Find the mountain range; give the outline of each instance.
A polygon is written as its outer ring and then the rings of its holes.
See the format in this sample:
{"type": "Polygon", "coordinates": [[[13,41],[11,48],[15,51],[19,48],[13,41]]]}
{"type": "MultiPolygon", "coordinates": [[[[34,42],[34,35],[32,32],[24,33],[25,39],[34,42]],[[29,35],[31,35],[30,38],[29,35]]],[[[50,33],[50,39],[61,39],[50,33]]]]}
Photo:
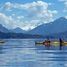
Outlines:
{"type": "Polygon", "coordinates": [[[12,32],[17,33],[26,33],[26,31],[18,27],[16,28],[11,30],[12,32]]]}
{"type": "Polygon", "coordinates": [[[29,30],[30,34],[35,34],[44,35],[48,35],[56,33],[59,33],[67,31],[67,19],[66,19],[62,17],[52,22],[45,24],[43,24],[30,31],[29,30]]]}
{"type": "Polygon", "coordinates": [[[29,34],[24,30],[20,29],[22,28],[18,28],[12,29],[10,30],[6,28],[2,25],[0,23],[0,39],[2,39],[7,38],[5,39],[10,38],[39,38],[43,36],[37,35],[29,34]]]}
{"type": "MultiPolygon", "coordinates": [[[[39,37],[44,36],[42,37],[47,36],[49,36],[56,37],[54,36],[58,37],[62,36],[66,36],[67,32],[67,19],[63,18],[65,17],[60,17],[62,18],[57,19],[54,21],[49,23],[43,24],[29,31],[22,30],[22,29],[18,27],[14,29],[10,30],[9,30],[2,25],[0,23],[0,32],[5,33],[8,33],[8,36],[10,34],[13,35],[14,33],[14,36],[19,35],[21,34],[22,35],[26,37],[27,36],[28,37],[32,37],[30,36],[34,37],[32,36],[39,37]],[[11,33],[12,33],[12,34],[11,34],[11,33]]],[[[2,33],[0,33],[0,34],[1,34],[2,33]]],[[[17,37],[18,37],[19,36],[17,36],[17,37]]],[[[20,37],[21,37],[22,36],[20,36],[20,37]]]]}
{"type": "Polygon", "coordinates": [[[7,33],[10,31],[2,25],[0,23],[0,32],[7,33]]]}

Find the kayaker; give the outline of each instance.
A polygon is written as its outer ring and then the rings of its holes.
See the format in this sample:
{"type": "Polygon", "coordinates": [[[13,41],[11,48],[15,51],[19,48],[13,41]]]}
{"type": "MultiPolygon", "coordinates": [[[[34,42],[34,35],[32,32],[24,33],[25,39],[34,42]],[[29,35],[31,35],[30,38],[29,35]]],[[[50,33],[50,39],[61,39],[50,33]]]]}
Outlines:
{"type": "Polygon", "coordinates": [[[59,39],[60,43],[60,51],[62,49],[63,43],[62,39],[61,38],[59,39]]]}
{"type": "Polygon", "coordinates": [[[43,45],[48,46],[46,47],[50,47],[50,40],[45,40],[43,43],[43,45]]]}

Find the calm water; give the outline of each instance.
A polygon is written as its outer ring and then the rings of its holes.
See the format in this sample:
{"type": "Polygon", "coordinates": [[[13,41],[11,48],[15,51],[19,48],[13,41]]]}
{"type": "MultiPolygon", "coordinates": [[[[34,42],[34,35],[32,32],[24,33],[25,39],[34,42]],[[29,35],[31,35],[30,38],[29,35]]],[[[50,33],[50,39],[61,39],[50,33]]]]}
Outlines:
{"type": "MultiPolygon", "coordinates": [[[[62,50],[59,50],[59,47],[55,47],[51,46],[50,48],[46,48],[45,46],[35,46],[35,41],[37,40],[31,39],[27,39],[25,40],[22,39],[18,40],[5,40],[7,41],[3,44],[0,44],[0,67],[67,67],[67,49],[66,51],[67,47],[62,47],[62,50]]],[[[37,41],[39,41],[38,39],[37,41]]],[[[40,40],[41,42],[41,39],[40,40]]]]}

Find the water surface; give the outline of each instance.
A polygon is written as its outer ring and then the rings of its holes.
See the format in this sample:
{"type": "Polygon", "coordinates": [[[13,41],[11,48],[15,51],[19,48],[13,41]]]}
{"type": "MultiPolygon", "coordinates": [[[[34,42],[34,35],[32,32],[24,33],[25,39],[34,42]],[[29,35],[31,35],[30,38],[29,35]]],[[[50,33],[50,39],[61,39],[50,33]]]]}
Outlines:
{"type": "Polygon", "coordinates": [[[4,40],[7,41],[3,44],[0,44],[0,67],[67,67],[67,49],[66,51],[67,47],[62,47],[62,50],[59,50],[59,47],[55,47],[51,46],[50,48],[46,48],[45,46],[41,46],[37,45],[36,47],[35,42],[35,41],[39,41],[40,40],[41,42],[41,39],[36,40],[38,39],[16,39],[6,40],[8,39],[4,40]]]}

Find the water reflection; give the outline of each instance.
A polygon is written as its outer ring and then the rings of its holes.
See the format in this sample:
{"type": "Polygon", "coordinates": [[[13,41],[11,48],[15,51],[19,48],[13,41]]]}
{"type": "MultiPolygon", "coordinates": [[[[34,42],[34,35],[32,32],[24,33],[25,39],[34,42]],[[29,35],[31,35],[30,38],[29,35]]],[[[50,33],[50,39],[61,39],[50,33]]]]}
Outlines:
{"type": "Polygon", "coordinates": [[[4,53],[3,52],[2,49],[3,49],[1,45],[0,48],[0,54],[4,53]]]}
{"type": "Polygon", "coordinates": [[[4,53],[3,49],[4,51],[3,44],[0,44],[0,54],[3,54],[4,53]]]}

